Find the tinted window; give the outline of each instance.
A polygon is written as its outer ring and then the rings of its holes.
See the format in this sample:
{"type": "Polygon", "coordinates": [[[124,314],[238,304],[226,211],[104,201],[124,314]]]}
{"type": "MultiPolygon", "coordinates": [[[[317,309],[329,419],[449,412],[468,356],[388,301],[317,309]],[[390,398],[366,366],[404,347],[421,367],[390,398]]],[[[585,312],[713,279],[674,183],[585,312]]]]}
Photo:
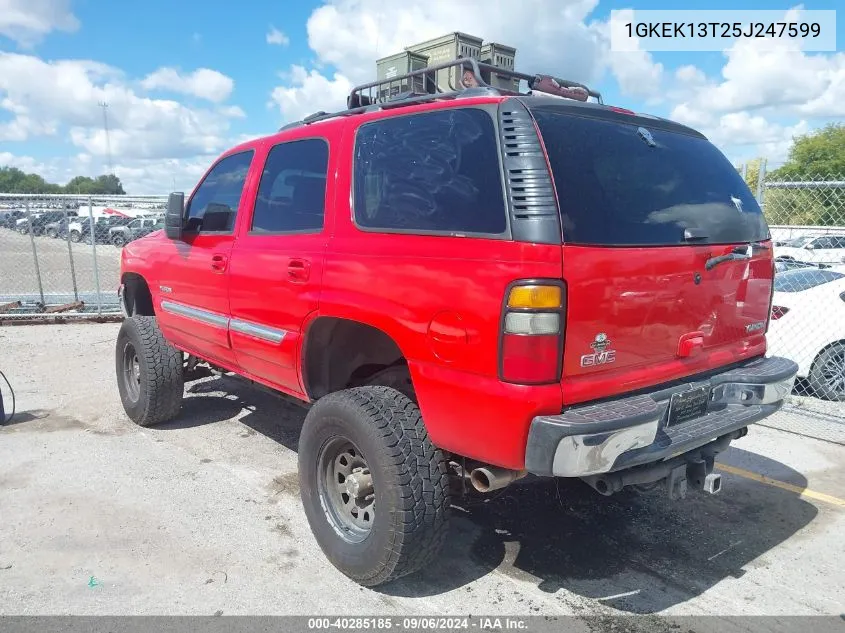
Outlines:
{"type": "Polygon", "coordinates": [[[188,219],[187,230],[198,230],[202,232],[232,232],[244,184],[253,154],[252,150],[225,157],[215,165],[205,178],[188,204],[187,215],[188,219]]]}
{"type": "Polygon", "coordinates": [[[328,143],[321,139],[308,139],[275,145],[269,153],[262,175],[253,215],[252,230],[258,232],[280,232],[319,231],[323,228],[328,158],[328,143]]]}
{"type": "Polygon", "coordinates": [[[354,211],[357,224],[367,228],[424,232],[501,234],[506,230],[506,218],[495,128],[491,117],[483,110],[463,108],[390,118],[363,125],[357,133],[354,178],[354,211]]]}
{"type": "Polygon", "coordinates": [[[778,274],[775,278],[774,287],[776,291],[783,292],[799,292],[845,277],[845,274],[839,273],[834,271],[817,269],[795,269],[778,274]]]}
{"type": "Polygon", "coordinates": [[[561,209],[564,238],[569,243],[604,245],[676,245],[682,243],[685,228],[696,228],[708,237],[695,243],[731,243],[761,240],[768,238],[768,228],[757,203],[741,176],[719,150],[705,139],[651,127],[570,115],[553,108],[535,108],[533,112],[540,128],[552,168],[561,209]]]}

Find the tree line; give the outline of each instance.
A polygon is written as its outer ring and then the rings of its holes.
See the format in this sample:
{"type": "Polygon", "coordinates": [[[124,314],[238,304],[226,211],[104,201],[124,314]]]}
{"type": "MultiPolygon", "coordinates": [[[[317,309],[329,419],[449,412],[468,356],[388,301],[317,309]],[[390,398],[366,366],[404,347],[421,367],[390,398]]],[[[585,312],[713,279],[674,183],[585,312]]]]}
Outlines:
{"type": "Polygon", "coordinates": [[[126,193],[119,178],[113,174],[107,175],[101,175],[94,178],[83,176],[74,177],[65,186],[47,182],[42,176],[32,173],[26,173],[16,167],[0,167],[0,193],[57,194],[108,195],[122,195],[126,193]]]}
{"type": "MultiPolygon", "coordinates": [[[[845,126],[841,123],[832,123],[816,131],[794,138],[785,165],[764,174],[764,183],[791,182],[815,182],[820,184],[814,187],[784,188],[764,186],[762,200],[764,213],[768,222],[775,225],[845,226],[845,187],[833,184],[827,185],[822,183],[845,182],[845,126]]],[[[757,193],[762,159],[756,159],[746,163],[745,178],[753,193],[757,193]]]]}

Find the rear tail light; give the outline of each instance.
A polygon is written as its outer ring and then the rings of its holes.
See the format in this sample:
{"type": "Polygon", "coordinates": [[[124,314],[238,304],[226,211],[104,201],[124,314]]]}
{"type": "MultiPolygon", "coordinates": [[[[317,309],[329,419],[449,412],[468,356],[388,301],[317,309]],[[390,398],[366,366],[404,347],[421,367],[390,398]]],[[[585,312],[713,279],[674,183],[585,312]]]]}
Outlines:
{"type": "Polygon", "coordinates": [[[771,320],[777,320],[779,319],[789,312],[788,308],[780,306],[772,306],[771,311],[771,320]]]}
{"type": "Polygon", "coordinates": [[[563,340],[563,319],[565,299],[564,287],[558,283],[528,283],[511,286],[505,302],[502,324],[500,356],[500,378],[507,382],[525,384],[539,384],[554,383],[560,380],[563,340]]]}

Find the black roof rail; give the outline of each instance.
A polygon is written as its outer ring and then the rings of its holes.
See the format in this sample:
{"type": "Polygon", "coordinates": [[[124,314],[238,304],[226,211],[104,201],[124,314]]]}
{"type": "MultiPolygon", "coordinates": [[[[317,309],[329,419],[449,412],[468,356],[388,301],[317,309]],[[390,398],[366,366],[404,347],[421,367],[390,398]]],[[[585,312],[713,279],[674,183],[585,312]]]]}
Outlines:
{"type": "Polygon", "coordinates": [[[337,117],[357,114],[378,109],[394,108],[436,100],[486,95],[526,96],[537,92],[584,101],[591,97],[595,98],[599,104],[603,103],[601,94],[580,83],[547,75],[531,75],[483,63],[472,57],[462,57],[455,60],[417,70],[401,75],[355,86],[347,99],[347,109],[330,113],[319,111],[279,129],[281,131],[337,117]],[[527,82],[529,93],[490,86],[483,78],[484,73],[497,76],[527,82]],[[449,85],[449,90],[444,92],[436,82],[436,71],[454,67],[463,69],[459,87],[449,85]],[[407,84],[411,84],[409,91],[407,84]]]}

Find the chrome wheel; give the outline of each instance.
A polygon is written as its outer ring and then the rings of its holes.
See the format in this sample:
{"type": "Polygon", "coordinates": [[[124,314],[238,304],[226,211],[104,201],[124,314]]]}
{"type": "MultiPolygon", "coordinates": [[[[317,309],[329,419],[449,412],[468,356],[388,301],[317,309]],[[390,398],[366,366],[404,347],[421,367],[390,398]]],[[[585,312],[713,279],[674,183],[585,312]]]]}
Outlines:
{"type": "Polygon", "coordinates": [[[375,496],[372,476],[364,456],[348,439],[340,437],[333,437],[324,444],[320,451],[317,462],[317,475],[318,491],[322,508],[330,524],[340,537],[351,543],[359,543],[366,539],[370,532],[375,519],[375,496]]]}
{"type": "Polygon", "coordinates": [[[134,347],[131,343],[127,343],[124,348],[123,359],[123,379],[127,394],[133,402],[137,402],[140,397],[141,372],[140,363],[137,353],[134,347]]]}
{"type": "Polygon", "coordinates": [[[821,378],[827,390],[841,397],[845,395],[845,347],[841,347],[828,356],[819,370],[821,378]]]}

